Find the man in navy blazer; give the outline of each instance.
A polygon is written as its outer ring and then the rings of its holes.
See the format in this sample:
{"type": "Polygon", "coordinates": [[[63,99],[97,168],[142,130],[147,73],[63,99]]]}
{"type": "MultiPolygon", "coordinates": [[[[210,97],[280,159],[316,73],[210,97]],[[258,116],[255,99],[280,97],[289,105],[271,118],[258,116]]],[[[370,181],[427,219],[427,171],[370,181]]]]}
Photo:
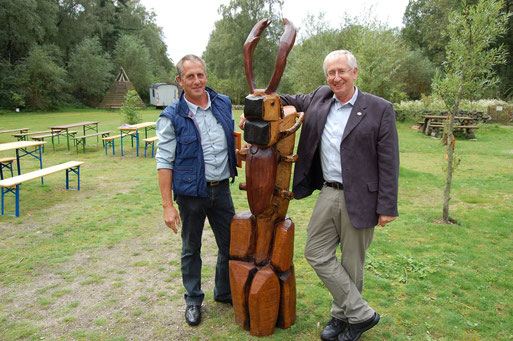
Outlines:
{"type": "Polygon", "coordinates": [[[398,140],[393,105],[382,98],[360,91],[354,84],[358,71],[356,59],[350,51],[338,50],[327,55],[324,62],[324,72],[329,86],[321,86],[308,95],[281,95],[282,105],[292,105],[300,112],[306,112],[298,147],[298,159],[294,170],[293,191],[296,199],[307,197],[316,189],[321,190],[309,223],[305,251],[305,257],[329,290],[333,298],[330,320],[321,334],[322,340],[358,340],[363,333],[376,325],[380,317],[362,297],[364,267],[366,251],[372,241],[375,225],[384,226],[398,216],[397,203],[399,164],[398,140]],[[342,252],[341,263],[336,256],[336,249],[340,245],[342,252]]]}

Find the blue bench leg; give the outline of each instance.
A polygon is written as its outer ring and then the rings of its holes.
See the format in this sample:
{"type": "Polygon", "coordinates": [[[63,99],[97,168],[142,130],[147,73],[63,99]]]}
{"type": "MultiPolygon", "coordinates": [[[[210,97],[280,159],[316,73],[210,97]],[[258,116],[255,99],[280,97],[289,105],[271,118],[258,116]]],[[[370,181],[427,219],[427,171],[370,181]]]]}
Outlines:
{"type": "MultiPolygon", "coordinates": [[[[8,193],[13,193],[15,198],[15,217],[19,217],[19,184],[17,184],[15,189],[5,187],[1,189],[1,214],[3,215],[7,215],[9,214],[5,214],[5,195],[8,193]]],[[[9,215],[12,216],[14,215],[9,215]]]]}
{"type": "Polygon", "coordinates": [[[78,166],[74,168],[70,168],[66,170],[66,189],[69,190],[75,190],[79,191],[80,189],[80,166],[78,166]],[[77,187],[76,189],[70,188],[69,183],[69,176],[70,172],[71,172],[77,175],[77,187]]]}
{"type": "Polygon", "coordinates": [[[0,180],[2,180],[4,179],[3,174],[3,169],[8,168],[6,169],[10,169],[11,175],[12,178],[13,176],[13,162],[11,161],[12,162],[0,163],[0,180]]]}
{"type": "Polygon", "coordinates": [[[154,156],[154,148],[155,142],[152,142],[152,159],[154,156]]]}

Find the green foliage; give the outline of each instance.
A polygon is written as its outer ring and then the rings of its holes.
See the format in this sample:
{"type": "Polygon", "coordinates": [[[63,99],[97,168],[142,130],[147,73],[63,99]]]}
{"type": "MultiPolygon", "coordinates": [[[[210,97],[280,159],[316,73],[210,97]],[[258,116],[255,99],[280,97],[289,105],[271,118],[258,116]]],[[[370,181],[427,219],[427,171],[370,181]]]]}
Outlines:
{"type": "Polygon", "coordinates": [[[61,66],[62,61],[59,49],[53,45],[43,45],[45,46],[34,45],[29,52],[29,56],[15,66],[15,70],[18,86],[22,90],[25,97],[25,102],[28,107],[33,109],[42,110],[54,109],[66,102],[68,98],[67,93],[69,85],[67,81],[67,71],[61,66]]]}
{"type": "MultiPolygon", "coordinates": [[[[144,98],[148,98],[148,88],[151,82],[168,82],[173,79],[173,64],[167,56],[161,28],[156,25],[154,12],[148,13],[138,0],[125,1],[107,0],[60,1],[50,0],[24,0],[14,1],[0,0],[0,107],[11,109],[18,105],[19,96],[26,96],[25,104],[32,108],[52,108],[72,100],[72,95],[84,104],[94,106],[105,89],[105,84],[112,80],[110,61],[116,60],[116,68],[121,62],[139,92],[144,98]],[[41,98],[44,94],[28,99],[31,94],[27,92],[26,75],[15,75],[26,77],[19,83],[13,76],[15,69],[24,69],[28,59],[33,59],[36,46],[43,47],[47,51],[49,44],[53,46],[52,56],[59,56],[55,63],[69,72],[70,86],[63,86],[61,98],[41,98]],[[118,42],[124,36],[134,37],[132,42],[118,42]],[[83,77],[84,70],[90,72],[89,77],[83,77]],[[128,52],[128,58],[118,54],[128,52]]],[[[58,73],[55,78],[60,79],[62,75],[58,73]]]]}
{"type": "Polygon", "coordinates": [[[118,40],[114,54],[114,60],[117,67],[123,67],[138,93],[144,94],[148,97],[148,92],[149,84],[154,80],[152,72],[152,63],[149,49],[145,47],[143,41],[138,37],[130,35],[123,35],[118,40]]]}
{"type": "Polygon", "coordinates": [[[430,60],[437,66],[441,65],[445,58],[445,51],[446,39],[441,35],[448,23],[448,16],[449,12],[459,7],[459,0],[410,0],[404,14],[403,21],[405,25],[402,34],[406,41],[415,49],[421,49],[430,60]]]}
{"type": "Polygon", "coordinates": [[[142,118],[138,110],[140,106],[140,98],[135,90],[130,90],[125,95],[123,104],[120,110],[120,114],[124,117],[124,122],[130,124],[134,124],[142,122],[142,118]]]}
{"type": "Polygon", "coordinates": [[[398,102],[407,98],[407,91],[413,96],[420,96],[421,92],[429,88],[430,78],[432,67],[425,58],[417,62],[418,53],[410,51],[401,40],[399,33],[374,19],[347,18],[341,29],[333,29],[328,27],[321,16],[317,18],[310,18],[311,26],[308,30],[309,36],[301,41],[295,46],[290,55],[289,62],[285,76],[287,86],[286,91],[292,93],[307,93],[319,86],[326,83],[322,68],[322,64],[326,55],[333,50],[344,49],[352,51],[358,61],[359,71],[356,83],[362,90],[385,98],[393,102],[398,102]]]}
{"type": "Polygon", "coordinates": [[[244,73],[243,47],[245,40],[253,27],[260,19],[269,18],[273,23],[266,28],[259,42],[254,54],[254,72],[257,88],[265,88],[270,80],[273,70],[280,36],[283,31],[280,8],[283,4],[283,0],[231,0],[229,4],[220,6],[219,11],[222,15],[222,19],[216,22],[203,56],[206,61],[209,81],[209,85],[218,91],[229,96],[234,104],[241,104],[244,98],[249,93],[249,87],[244,73]]]}
{"type": "Polygon", "coordinates": [[[104,52],[99,40],[96,36],[95,38],[87,38],[75,47],[71,54],[68,67],[71,86],[74,95],[88,105],[95,107],[104,95],[111,82],[112,77],[113,65],[108,54],[104,52]]]}
{"type": "Polygon", "coordinates": [[[448,38],[446,54],[447,58],[444,64],[444,73],[438,72],[435,76],[433,83],[433,88],[437,95],[441,97],[449,110],[456,110],[460,100],[464,98],[475,99],[481,94],[483,89],[496,83],[495,71],[492,66],[505,62],[505,53],[503,47],[492,47],[493,43],[506,32],[507,14],[501,13],[503,2],[495,0],[480,0],[476,6],[471,6],[463,2],[463,10],[459,12],[453,11],[449,17],[449,23],[443,36],[448,38]]]}
{"type": "MultiPolygon", "coordinates": [[[[404,28],[402,30],[402,35],[409,45],[415,49],[420,49],[424,55],[430,59],[436,67],[440,67],[444,61],[446,56],[446,46],[449,40],[443,34],[449,22],[449,14],[453,11],[461,11],[464,6],[470,6],[478,4],[478,0],[468,0],[464,1],[456,0],[410,0],[403,17],[404,28]]],[[[512,98],[513,92],[513,21],[509,20],[506,28],[506,32],[503,36],[499,37],[492,47],[504,46],[505,50],[508,52],[506,58],[508,63],[500,64],[496,64],[494,68],[500,80],[487,95],[491,97],[512,98]]],[[[513,12],[513,1],[507,0],[504,6],[500,9],[501,15],[513,12]]]]}

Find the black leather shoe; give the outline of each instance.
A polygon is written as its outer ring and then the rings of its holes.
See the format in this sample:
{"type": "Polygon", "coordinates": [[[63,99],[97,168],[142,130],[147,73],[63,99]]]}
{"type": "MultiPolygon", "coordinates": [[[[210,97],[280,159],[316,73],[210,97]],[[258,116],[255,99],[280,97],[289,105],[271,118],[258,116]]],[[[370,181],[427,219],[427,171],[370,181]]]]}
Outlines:
{"type": "Polygon", "coordinates": [[[215,301],[219,303],[228,304],[233,305],[232,298],[230,297],[228,298],[214,298],[215,301]]]}
{"type": "Polygon", "coordinates": [[[185,313],[185,318],[187,323],[191,326],[197,326],[201,321],[201,305],[187,305],[185,313]]]}
{"type": "Polygon", "coordinates": [[[321,339],[325,341],[332,341],[337,340],[338,336],[343,332],[344,332],[348,325],[348,323],[339,319],[332,317],[323,330],[321,334],[321,339]]]}
{"type": "Polygon", "coordinates": [[[355,341],[359,339],[364,332],[368,330],[377,325],[380,319],[380,315],[375,312],[373,316],[369,319],[363,322],[355,324],[349,324],[348,329],[344,334],[340,334],[338,338],[339,341],[355,341]]]}

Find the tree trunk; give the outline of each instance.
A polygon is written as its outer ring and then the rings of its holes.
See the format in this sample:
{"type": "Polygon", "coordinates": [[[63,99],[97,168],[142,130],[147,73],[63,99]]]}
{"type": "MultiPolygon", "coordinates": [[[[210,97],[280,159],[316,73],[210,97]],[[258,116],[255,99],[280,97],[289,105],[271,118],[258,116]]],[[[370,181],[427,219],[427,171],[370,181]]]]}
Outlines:
{"type": "Polygon", "coordinates": [[[446,153],[447,158],[447,162],[446,181],[443,196],[443,214],[442,218],[444,223],[450,223],[449,211],[450,193],[451,189],[453,168],[454,152],[454,141],[453,137],[454,133],[454,119],[456,114],[459,110],[459,105],[461,94],[463,89],[463,85],[460,85],[453,109],[449,114],[449,118],[450,118],[447,135],[447,140],[448,138],[446,153]]]}

